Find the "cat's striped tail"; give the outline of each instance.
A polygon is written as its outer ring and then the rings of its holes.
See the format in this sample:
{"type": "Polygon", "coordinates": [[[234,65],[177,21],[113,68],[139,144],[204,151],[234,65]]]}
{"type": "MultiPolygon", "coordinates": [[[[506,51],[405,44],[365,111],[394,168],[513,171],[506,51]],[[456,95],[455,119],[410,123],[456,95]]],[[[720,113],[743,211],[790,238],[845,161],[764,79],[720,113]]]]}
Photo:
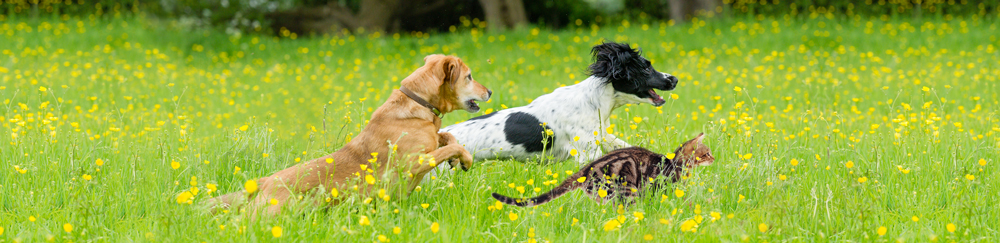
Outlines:
{"type": "Polygon", "coordinates": [[[513,198],[498,194],[499,193],[492,193],[492,196],[497,200],[505,204],[523,207],[528,207],[541,205],[580,187],[583,183],[577,181],[582,173],[579,172],[566,179],[563,183],[549,191],[533,198],[513,198]]]}

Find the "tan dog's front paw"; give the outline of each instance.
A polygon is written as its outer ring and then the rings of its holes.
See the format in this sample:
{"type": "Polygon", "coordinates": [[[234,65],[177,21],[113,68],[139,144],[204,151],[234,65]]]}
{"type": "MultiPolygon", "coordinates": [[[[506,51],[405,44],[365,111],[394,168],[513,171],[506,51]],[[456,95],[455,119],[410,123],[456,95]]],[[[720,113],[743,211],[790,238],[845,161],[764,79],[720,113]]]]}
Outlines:
{"type": "Polygon", "coordinates": [[[467,151],[456,144],[458,148],[458,154],[448,160],[449,164],[453,168],[460,168],[464,171],[468,171],[471,168],[473,161],[472,155],[467,151]]]}
{"type": "Polygon", "coordinates": [[[467,171],[467,169],[461,162],[459,158],[453,158],[448,160],[449,164],[451,168],[461,168],[465,171],[467,171]]]}
{"type": "Polygon", "coordinates": [[[463,149],[461,152],[460,158],[458,158],[461,163],[461,164],[463,171],[467,171],[472,167],[473,163],[473,158],[471,154],[463,149]]]}

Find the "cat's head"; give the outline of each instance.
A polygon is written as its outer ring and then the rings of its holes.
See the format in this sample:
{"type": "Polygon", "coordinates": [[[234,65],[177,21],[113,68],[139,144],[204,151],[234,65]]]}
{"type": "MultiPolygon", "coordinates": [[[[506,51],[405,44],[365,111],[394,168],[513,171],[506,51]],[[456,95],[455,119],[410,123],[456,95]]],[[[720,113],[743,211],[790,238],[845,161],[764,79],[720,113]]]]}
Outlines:
{"type": "Polygon", "coordinates": [[[674,164],[681,164],[687,168],[692,168],[696,166],[704,166],[711,165],[715,159],[710,150],[703,142],[704,136],[704,132],[694,138],[686,142],[674,152],[675,156],[673,160],[674,164]]]}

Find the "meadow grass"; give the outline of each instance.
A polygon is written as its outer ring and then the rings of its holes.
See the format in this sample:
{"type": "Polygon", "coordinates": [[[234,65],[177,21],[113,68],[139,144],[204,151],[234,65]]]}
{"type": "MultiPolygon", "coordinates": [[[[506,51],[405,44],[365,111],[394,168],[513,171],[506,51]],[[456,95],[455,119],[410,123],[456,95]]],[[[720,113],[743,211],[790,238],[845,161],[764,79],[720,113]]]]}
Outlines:
{"type": "Polygon", "coordinates": [[[77,241],[225,241],[352,242],[356,241],[437,242],[498,241],[502,242],[723,241],[998,241],[998,175],[1000,74],[996,16],[934,17],[919,19],[844,17],[813,13],[783,18],[732,18],[683,24],[637,21],[553,31],[530,28],[498,33],[486,32],[470,20],[453,33],[392,35],[367,33],[304,38],[226,35],[206,30],[191,30],[140,18],[23,18],[4,16],[0,25],[0,125],[0,242],[77,241]],[[495,91],[478,115],[458,111],[444,116],[447,125],[482,114],[529,103],[535,97],[586,78],[590,47],[604,40],[625,41],[640,48],[658,70],[676,75],[681,81],[664,106],[632,105],[616,109],[609,130],[628,142],[666,153],[701,131],[718,159],[712,166],[698,168],[691,177],[624,209],[596,203],[578,191],[533,208],[499,207],[489,192],[528,197],[547,190],[579,166],[573,161],[486,161],[466,171],[426,179],[419,190],[404,198],[349,197],[341,205],[249,221],[237,213],[212,216],[196,205],[212,196],[244,189],[244,182],[335,151],[364,126],[369,115],[429,53],[457,54],[469,65],[476,80],[495,91]]]}

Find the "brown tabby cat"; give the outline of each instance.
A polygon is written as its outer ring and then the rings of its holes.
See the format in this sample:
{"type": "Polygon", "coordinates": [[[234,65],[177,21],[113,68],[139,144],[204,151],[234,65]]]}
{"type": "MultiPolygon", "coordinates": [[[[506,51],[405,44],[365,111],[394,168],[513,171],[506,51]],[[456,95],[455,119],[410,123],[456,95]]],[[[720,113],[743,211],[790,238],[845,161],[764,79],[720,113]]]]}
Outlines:
{"type": "Polygon", "coordinates": [[[674,150],[674,159],[669,159],[665,156],[639,147],[633,147],[614,150],[583,167],[580,171],[572,175],[552,190],[534,198],[512,198],[495,193],[491,195],[502,203],[523,207],[540,205],[575,189],[583,188],[588,195],[603,203],[605,199],[616,198],[622,202],[628,202],[633,198],[639,195],[641,191],[657,177],[661,175],[675,182],[679,180],[684,169],[688,169],[698,166],[710,165],[714,160],[710,150],[702,141],[704,137],[703,133],[674,150]]]}

